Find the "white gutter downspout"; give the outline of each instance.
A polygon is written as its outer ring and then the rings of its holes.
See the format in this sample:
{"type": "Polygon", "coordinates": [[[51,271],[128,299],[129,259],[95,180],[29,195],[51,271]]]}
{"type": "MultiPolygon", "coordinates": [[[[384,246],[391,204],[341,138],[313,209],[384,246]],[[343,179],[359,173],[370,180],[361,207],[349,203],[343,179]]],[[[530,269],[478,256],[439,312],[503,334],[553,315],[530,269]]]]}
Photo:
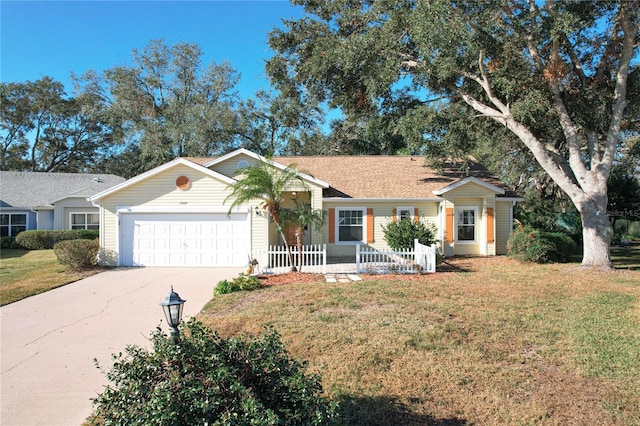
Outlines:
{"type": "Polygon", "coordinates": [[[447,201],[445,197],[440,203],[440,239],[441,253],[443,257],[446,257],[446,203],[447,201]]]}
{"type": "Polygon", "coordinates": [[[103,255],[103,245],[105,241],[104,234],[105,230],[104,229],[104,210],[102,207],[101,201],[97,204],[93,201],[90,200],[90,197],[86,197],[87,201],[90,201],[92,205],[98,207],[99,211],[99,224],[100,222],[99,231],[99,249],[97,257],[97,261],[98,265],[102,265],[103,255]]]}
{"type": "Polygon", "coordinates": [[[265,210],[266,230],[265,253],[265,263],[263,267],[263,268],[267,268],[271,266],[269,265],[268,264],[269,257],[270,235],[270,223],[269,219],[270,215],[269,207],[268,206],[265,210]]]}

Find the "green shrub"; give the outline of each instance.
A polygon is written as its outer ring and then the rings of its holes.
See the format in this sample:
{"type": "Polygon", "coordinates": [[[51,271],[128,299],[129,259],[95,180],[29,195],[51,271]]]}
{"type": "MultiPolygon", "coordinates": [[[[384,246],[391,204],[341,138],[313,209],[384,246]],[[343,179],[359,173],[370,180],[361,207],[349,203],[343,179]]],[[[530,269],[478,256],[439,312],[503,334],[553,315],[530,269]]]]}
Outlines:
{"type": "Polygon", "coordinates": [[[61,241],[55,244],[54,248],[54,252],[58,260],[58,262],[75,270],[93,266],[97,263],[97,257],[99,249],[99,240],[74,239],[74,240],[61,241]]]}
{"type": "Polygon", "coordinates": [[[94,240],[99,238],[99,230],[95,229],[82,229],[74,231],[80,235],[79,239],[85,239],[94,240]]]}
{"type": "Polygon", "coordinates": [[[57,242],[78,239],[86,239],[93,240],[98,238],[98,230],[30,230],[19,233],[16,238],[16,242],[21,246],[30,250],[41,250],[52,249],[57,242]]]}
{"type": "Polygon", "coordinates": [[[514,258],[527,262],[539,263],[560,262],[567,262],[575,251],[576,247],[575,241],[568,235],[561,233],[557,233],[543,232],[526,228],[521,230],[517,230],[512,233],[507,242],[507,255],[514,258]]]}
{"type": "Polygon", "coordinates": [[[13,249],[21,247],[16,242],[14,237],[8,236],[3,236],[1,237],[0,238],[0,249],[13,249]]]}
{"type": "Polygon", "coordinates": [[[542,237],[547,239],[552,244],[554,248],[549,255],[549,260],[552,262],[568,262],[571,260],[571,256],[576,252],[577,246],[575,241],[571,236],[558,232],[553,233],[542,233],[542,237]]]}
{"type": "Polygon", "coordinates": [[[260,282],[257,276],[241,275],[234,279],[234,281],[238,286],[240,290],[245,291],[251,291],[259,289],[261,286],[260,282]]]}
{"type": "Polygon", "coordinates": [[[114,355],[114,366],[105,374],[110,384],[93,401],[95,409],[89,424],[138,425],[323,425],[337,423],[336,405],[322,398],[321,376],[305,373],[306,365],[291,358],[276,331],[270,330],[260,336],[222,338],[194,319],[181,326],[180,342],[174,345],[159,328],[151,335],[152,351],[133,345],[127,347],[124,354],[114,355]]]}
{"type": "Polygon", "coordinates": [[[261,286],[259,279],[255,276],[240,275],[231,281],[225,280],[220,281],[214,289],[214,295],[221,294],[226,294],[238,291],[250,291],[259,289],[261,286]]]}
{"type": "Polygon", "coordinates": [[[239,288],[231,281],[224,279],[226,280],[219,281],[215,288],[214,289],[214,295],[219,294],[226,294],[231,293],[237,291],[239,291],[239,288]]]}
{"type": "Polygon", "coordinates": [[[415,239],[418,239],[419,243],[425,245],[429,246],[437,242],[436,238],[437,232],[434,224],[428,223],[424,223],[421,221],[416,222],[406,219],[390,222],[387,226],[383,226],[384,238],[387,243],[393,250],[408,249],[413,249],[415,239]]]}

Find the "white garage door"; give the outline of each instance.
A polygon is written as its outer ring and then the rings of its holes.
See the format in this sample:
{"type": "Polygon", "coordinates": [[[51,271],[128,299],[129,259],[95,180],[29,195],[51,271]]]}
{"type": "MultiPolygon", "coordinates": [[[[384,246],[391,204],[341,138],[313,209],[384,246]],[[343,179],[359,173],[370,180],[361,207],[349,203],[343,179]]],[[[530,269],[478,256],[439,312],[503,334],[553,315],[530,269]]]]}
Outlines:
{"type": "Polygon", "coordinates": [[[248,213],[235,213],[228,217],[226,213],[163,214],[159,213],[127,213],[120,216],[120,265],[126,266],[246,266],[249,252],[250,238],[248,213]]]}

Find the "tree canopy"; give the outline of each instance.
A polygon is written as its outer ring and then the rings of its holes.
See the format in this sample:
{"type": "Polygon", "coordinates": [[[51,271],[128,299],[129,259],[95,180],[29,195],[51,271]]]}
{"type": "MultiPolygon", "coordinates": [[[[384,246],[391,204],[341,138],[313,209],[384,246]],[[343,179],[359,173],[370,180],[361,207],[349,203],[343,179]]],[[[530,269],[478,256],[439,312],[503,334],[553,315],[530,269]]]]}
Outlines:
{"type": "Polygon", "coordinates": [[[423,147],[435,154],[468,152],[480,142],[499,153],[505,168],[520,160],[523,149],[568,196],[582,216],[584,249],[583,265],[609,267],[612,230],[606,216],[608,179],[623,132],[637,132],[638,68],[635,58],[638,38],[638,10],[628,1],[563,1],[547,2],[490,0],[481,2],[453,2],[446,0],[363,1],[295,0],[307,12],[303,18],[285,21],[285,28],[272,30],[269,41],[276,54],[267,64],[267,70],[276,87],[297,87],[298,92],[340,108],[351,123],[381,116],[393,117],[385,131],[404,135],[409,146],[423,147]]]}
{"type": "Polygon", "coordinates": [[[94,171],[112,146],[110,129],[103,119],[100,99],[87,93],[76,97],[67,96],[61,83],[45,77],[34,82],[0,83],[0,139],[2,154],[0,170],[9,170],[51,172],[94,171]]]}
{"type": "Polygon", "coordinates": [[[93,93],[106,100],[106,113],[124,144],[136,147],[147,169],[157,166],[178,156],[204,156],[225,152],[233,142],[233,129],[236,123],[235,107],[239,99],[234,89],[240,77],[229,63],[217,64],[213,62],[203,68],[201,64],[202,51],[198,45],[182,42],[169,47],[163,40],[152,40],[142,50],[133,50],[133,63],[107,69],[102,76],[90,71],[76,80],[83,93],[93,93]]]}

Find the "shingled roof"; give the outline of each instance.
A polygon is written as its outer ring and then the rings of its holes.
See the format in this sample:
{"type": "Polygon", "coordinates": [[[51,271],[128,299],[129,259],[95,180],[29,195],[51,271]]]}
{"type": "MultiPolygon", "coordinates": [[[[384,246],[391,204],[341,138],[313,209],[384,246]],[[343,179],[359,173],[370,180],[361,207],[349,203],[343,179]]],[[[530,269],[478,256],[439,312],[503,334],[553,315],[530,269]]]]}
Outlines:
{"type": "Polygon", "coordinates": [[[332,186],[325,190],[324,197],[361,198],[435,198],[433,191],[441,189],[469,177],[474,177],[505,190],[504,196],[518,196],[512,190],[480,164],[474,161],[470,161],[468,173],[464,174],[454,168],[446,168],[442,174],[426,165],[423,157],[413,156],[313,156],[311,157],[277,157],[272,160],[285,165],[296,165],[296,168],[328,183],[332,186]]]}
{"type": "MultiPolygon", "coordinates": [[[[295,165],[295,168],[316,178],[329,183],[330,188],[324,190],[324,197],[375,199],[416,198],[437,198],[433,191],[439,190],[469,177],[474,177],[506,191],[500,197],[519,197],[515,192],[478,162],[472,159],[468,163],[468,171],[464,174],[457,168],[447,167],[442,174],[427,165],[423,156],[395,156],[363,155],[361,156],[310,156],[272,157],[273,161],[288,166],[295,165]]],[[[201,165],[211,162],[214,158],[191,157],[186,159],[201,165]]]]}
{"type": "Polygon", "coordinates": [[[0,171],[0,207],[30,208],[50,206],[50,203],[67,197],[79,197],[86,198],[122,182],[124,178],[110,174],[60,173],[0,171]]]}

